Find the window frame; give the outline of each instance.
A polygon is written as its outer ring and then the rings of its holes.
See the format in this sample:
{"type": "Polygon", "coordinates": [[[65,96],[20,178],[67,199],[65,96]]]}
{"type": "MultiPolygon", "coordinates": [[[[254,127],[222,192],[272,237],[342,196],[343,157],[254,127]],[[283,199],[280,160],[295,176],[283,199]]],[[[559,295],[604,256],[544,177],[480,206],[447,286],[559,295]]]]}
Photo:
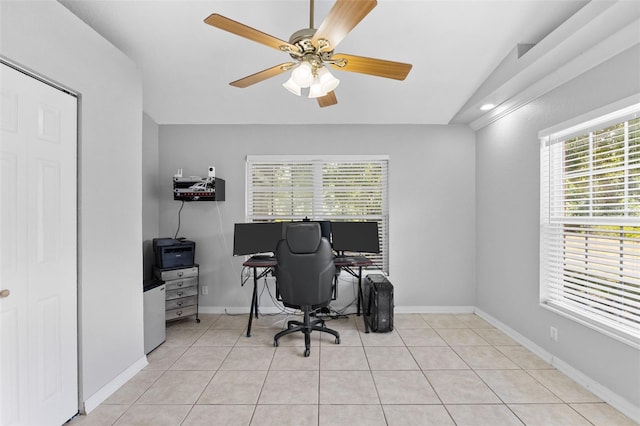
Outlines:
{"type": "Polygon", "coordinates": [[[278,221],[301,220],[306,217],[312,220],[332,220],[336,221],[349,220],[366,220],[377,221],[379,225],[380,254],[363,254],[375,262],[369,269],[379,269],[389,274],[389,185],[388,180],[390,156],[386,155],[247,155],[245,163],[245,222],[262,221],[278,221]],[[311,211],[305,211],[300,214],[278,215],[274,216],[258,215],[253,212],[252,197],[255,188],[252,182],[254,166],[260,164],[276,164],[289,165],[296,164],[312,164],[312,185],[308,187],[312,193],[311,211]],[[323,165],[340,164],[351,165],[359,163],[370,163],[380,165],[380,213],[359,215],[335,214],[322,210],[326,207],[323,202],[323,165]]]}
{"type": "MultiPolygon", "coordinates": [[[[571,287],[564,278],[571,267],[567,261],[573,250],[566,241],[572,236],[568,226],[584,226],[597,231],[605,226],[616,226],[621,228],[616,232],[621,235],[625,233],[622,227],[640,227],[640,217],[629,215],[592,215],[568,214],[569,196],[565,198],[566,190],[553,192],[551,188],[554,183],[563,185],[570,174],[565,173],[567,166],[550,152],[556,146],[579,136],[592,133],[629,120],[637,120],[640,115],[640,93],[564,122],[539,132],[540,148],[540,269],[539,285],[540,306],[636,348],[640,348],[640,325],[627,326],[613,321],[608,321],[602,313],[593,313],[593,306],[586,304],[587,308],[580,308],[577,303],[562,303],[567,301],[571,302],[566,289],[571,287]],[[563,276],[555,278],[556,284],[551,283],[549,277],[554,274],[558,275],[559,270],[563,276]],[[549,253],[555,248],[560,253],[554,257],[549,253]],[[562,212],[553,209],[559,205],[562,212]],[[555,157],[556,164],[550,164],[555,157]],[[560,292],[558,283],[562,283],[560,292]],[[555,247],[551,247],[555,241],[555,247]]],[[[598,269],[589,263],[590,249],[585,246],[585,270],[598,269]]],[[[623,160],[625,173],[636,168],[628,156],[623,160]]],[[[631,279],[635,280],[634,269],[635,246],[631,251],[631,279]]],[[[597,206],[596,197],[590,196],[588,206],[597,206]]],[[[596,156],[590,154],[589,166],[596,162],[596,156]]],[[[623,196],[625,204],[629,202],[630,195],[627,193],[623,196]]],[[[635,245],[640,237],[633,236],[631,244],[635,245]]],[[[589,234],[584,235],[585,242],[589,240],[589,234]]],[[[625,250],[621,245],[620,254],[625,250]]],[[[559,151],[566,154],[566,149],[559,151]]],[[[631,310],[638,310],[631,305],[631,310]]],[[[623,280],[622,287],[627,284],[623,280]]]]}

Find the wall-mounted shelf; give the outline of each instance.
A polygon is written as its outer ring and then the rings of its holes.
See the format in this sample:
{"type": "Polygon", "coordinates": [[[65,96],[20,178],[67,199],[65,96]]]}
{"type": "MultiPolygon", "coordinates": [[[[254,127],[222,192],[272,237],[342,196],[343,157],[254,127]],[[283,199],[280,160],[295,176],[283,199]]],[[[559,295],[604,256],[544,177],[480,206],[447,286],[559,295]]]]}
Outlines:
{"type": "Polygon", "coordinates": [[[189,176],[191,177],[173,177],[173,190],[174,200],[187,201],[225,201],[225,179],[209,177],[189,176]]]}

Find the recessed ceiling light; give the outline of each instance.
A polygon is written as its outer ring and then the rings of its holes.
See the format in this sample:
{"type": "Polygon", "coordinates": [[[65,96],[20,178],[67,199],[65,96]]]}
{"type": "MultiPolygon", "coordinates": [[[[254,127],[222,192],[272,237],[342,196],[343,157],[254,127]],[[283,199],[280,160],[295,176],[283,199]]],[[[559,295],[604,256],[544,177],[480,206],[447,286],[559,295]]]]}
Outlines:
{"type": "Polygon", "coordinates": [[[494,108],[495,108],[495,104],[489,103],[485,104],[483,104],[480,108],[480,110],[484,111],[488,111],[494,108]]]}

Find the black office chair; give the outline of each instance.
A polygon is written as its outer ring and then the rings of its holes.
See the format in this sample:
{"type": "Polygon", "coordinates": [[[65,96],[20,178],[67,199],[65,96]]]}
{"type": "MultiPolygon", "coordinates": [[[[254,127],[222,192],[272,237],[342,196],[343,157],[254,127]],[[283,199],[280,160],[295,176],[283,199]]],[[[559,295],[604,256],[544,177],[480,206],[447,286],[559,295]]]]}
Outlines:
{"type": "Polygon", "coordinates": [[[310,353],[310,333],[314,330],[329,333],[335,336],[336,345],[340,343],[340,336],[337,331],[327,328],[322,318],[311,320],[311,313],[319,308],[326,307],[332,299],[332,288],[335,270],[333,253],[330,244],[326,238],[322,238],[319,224],[312,222],[295,222],[288,225],[286,229],[286,238],[277,243],[276,252],[277,263],[276,274],[276,283],[284,305],[288,307],[302,310],[304,314],[304,321],[289,321],[286,329],[281,331],[274,336],[274,346],[278,346],[279,337],[299,331],[305,334],[305,349],[304,356],[308,357],[310,353]]]}

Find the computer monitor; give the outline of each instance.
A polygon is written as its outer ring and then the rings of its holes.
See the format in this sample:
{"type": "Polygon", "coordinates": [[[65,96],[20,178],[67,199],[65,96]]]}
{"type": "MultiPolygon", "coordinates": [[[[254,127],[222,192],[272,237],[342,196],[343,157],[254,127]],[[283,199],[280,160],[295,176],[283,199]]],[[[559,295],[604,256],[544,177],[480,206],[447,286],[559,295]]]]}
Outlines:
{"type": "Polygon", "coordinates": [[[275,253],[277,242],[283,238],[283,228],[281,222],[258,222],[254,223],[236,223],[234,227],[234,241],[233,256],[246,255],[250,255],[260,253],[275,253]]]}
{"type": "Polygon", "coordinates": [[[332,245],[334,250],[338,252],[343,252],[348,251],[353,252],[380,253],[378,234],[378,222],[335,222],[331,221],[332,239],[332,245]]]}

